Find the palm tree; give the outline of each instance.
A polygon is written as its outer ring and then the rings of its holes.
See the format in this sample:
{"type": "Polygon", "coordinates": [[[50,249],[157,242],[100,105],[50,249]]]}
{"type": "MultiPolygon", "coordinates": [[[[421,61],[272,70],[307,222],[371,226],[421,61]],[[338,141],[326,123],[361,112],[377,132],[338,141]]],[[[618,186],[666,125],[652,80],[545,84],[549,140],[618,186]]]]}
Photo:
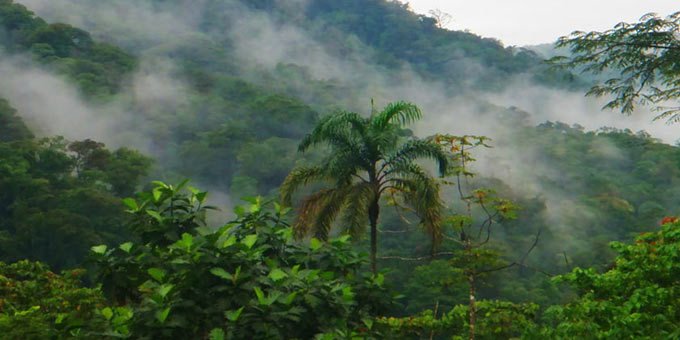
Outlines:
{"type": "Polygon", "coordinates": [[[299,151],[303,152],[314,146],[323,145],[330,147],[329,154],[319,165],[295,168],[287,177],[281,187],[282,202],[290,207],[293,194],[301,187],[314,182],[326,182],[330,185],[304,198],[301,203],[294,229],[298,237],[311,234],[322,240],[327,239],[334,220],[340,216],[346,233],[357,237],[365,231],[365,221],[368,220],[370,227],[370,258],[372,271],[376,273],[377,231],[381,196],[387,192],[399,196],[419,217],[422,228],[431,238],[433,251],[441,240],[440,219],[440,210],[443,205],[439,195],[439,186],[433,177],[414,161],[421,158],[433,159],[437,164],[441,175],[448,167],[448,158],[439,146],[430,141],[409,137],[403,127],[421,118],[422,114],[419,108],[410,103],[396,102],[386,106],[381,112],[373,112],[368,119],[356,113],[341,111],[322,118],[312,132],[304,138],[299,147],[299,151]]]}

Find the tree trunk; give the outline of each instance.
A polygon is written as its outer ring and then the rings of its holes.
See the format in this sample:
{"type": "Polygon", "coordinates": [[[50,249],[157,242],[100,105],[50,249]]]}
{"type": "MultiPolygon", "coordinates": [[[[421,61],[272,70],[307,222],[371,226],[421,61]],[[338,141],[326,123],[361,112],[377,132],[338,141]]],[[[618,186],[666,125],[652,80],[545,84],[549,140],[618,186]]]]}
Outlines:
{"type": "Polygon", "coordinates": [[[371,240],[370,238],[371,246],[370,253],[371,269],[374,274],[377,274],[377,239],[378,235],[377,230],[377,225],[380,209],[379,202],[376,198],[371,204],[368,209],[370,226],[371,230],[371,240]]]}
{"type": "Polygon", "coordinates": [[[469,339],[474,340],[475,338],[476,315],[475,280],[475,275],[473,271],[470,271],[468,275],[469,291],[470,296],[469,297],[469,339]]]}

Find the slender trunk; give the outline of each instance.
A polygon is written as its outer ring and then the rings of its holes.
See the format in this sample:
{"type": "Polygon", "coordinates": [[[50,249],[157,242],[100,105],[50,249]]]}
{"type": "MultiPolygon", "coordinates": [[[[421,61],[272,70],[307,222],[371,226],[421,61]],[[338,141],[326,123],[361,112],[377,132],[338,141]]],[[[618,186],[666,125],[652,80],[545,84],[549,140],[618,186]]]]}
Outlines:
{"type": "Polygon", "coordinates": [[[468,262],[469,268],[467,272],[469,288],[469,340],[475,340],[476,315],[476,299],[475,278],[476,274],[473,261],[474,261],[471,240],[467,237],[465,247],[468,258],[469,264],[468,262]]]}
{"type": "Polygon", "coordinates": [[[468,273],[469,293],[470,294],[469,301],[469,340],[475,340],[476,313],[475,287],[475,275],[473,271],[468,273]]]}
{"type": "Polygon", "coordinates": [[[368,214],[369,212],[369,219],[371,231],[371,240],[370,238],[371,246],[370,253],[371,269],[374,274],[377,274],[377,225],[380,208],[378,199],[374,199],[369,207],[368,214]]]}

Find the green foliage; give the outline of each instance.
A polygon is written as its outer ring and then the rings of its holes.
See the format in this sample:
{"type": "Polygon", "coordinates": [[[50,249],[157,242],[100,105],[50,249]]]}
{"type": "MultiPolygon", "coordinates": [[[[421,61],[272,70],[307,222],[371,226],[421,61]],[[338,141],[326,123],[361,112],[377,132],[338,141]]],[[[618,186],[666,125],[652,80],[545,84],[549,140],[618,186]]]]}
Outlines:
{"type": "Polygon", "coordinates": [[[100,143],[88,140],[70,143],[61,138],[38,140],[28,139],[0,143],[0,232],[0,259],[4,261],[15,261],[21,259],[41,260],[56,268],[72,267],[81,263],[91,245],[120,240],[125,234],[123,208],[117,195],[132,191],[148,169],[150,160],[136,152],[121,149],[111,152],[100,143]]]}
{"type": "Polygon", "coordinates": [[[540,330],[540,337],[559,338],[570,338],[581,337],[598,339],[625,338],[648,339],[672,339],[680,336],[680,287],[677,280],[680,274],[680,224],[672,222],[662,226],[660,231],[640,234],[634,244],[612,243],[612,247],[618,254],[610,270],[600,273],[593,269],[574,269],[571,273],[558,277],[557,280],[569,283],[579,295],[576,300],[565,305],[551,307],[546,313],[547,325],[540,330]]]}
{"type": "MultiPolygon", "coordinates": [[[[441,315],[435,315],[436,311],[428,310],[414,316],[402,317],[403,318],[385,317],[377,318],[375,329],[381,333],[387,338],[412,339],[430,338],[434,336],[461,339],[468,338],[468,306],[459,305],[441,315]]],[[[535,326],[534,319],[539,307],[534,304],[515,304],[503,301],[479,301],[477,305],[477,312],[479,316],[477,320],[475,338],[482,339],[506,339],[515,338],[523,334],[526,330],[535,326]]]]}
{"type": "Polygon", "coordinates": [[[620,108],[623,113],[631,113],[637,104],[652,104],[660,113],[654,119],[666,119],[670,122],[680,121],[679,108],[667,104],[677,99],[680,86],[680,74],[677,61],[680,54],[680,41],[677,36],[680,29],[680,11],[665,18],[652,14],[644,15],[637,24],[621,23],[612,29],[602,32],[575,32],[559,39],[557,46],[570,48],[573,56],[553,58],[552,62],[564,66],[571,67],[584,66],[583,71],[597,74],[610,70],[618,72],[616,76],[592,87],[588,94],[598,96],[613,95],[614,99],[605,105],[605,108],[620,108]]]}
{"type": "Polygon", "coordinates": [[[74,270],[65,272],[61,275],[54,274],[44,265],[37,262],[22,261],[12,264],[0,263],[0,334],[6,339],[58,339],[69,338],[101,336],[108,330],[107,320],[114,316],[107,314],[110,308],[100,311],[105,301],[100,290],[82,287],[80,281],[83,270],[74,270]]]}
{"type": "Polygon", "coordinates": [[[21,118],[17,116],[16,110],[12,108],[6,100],[0,98],[0,142],[6,142],[31,138],[34,136],[26,126],[21,118]]]}
{"type": "MultiPolygon", "coordinates": [[[[498,88],[513,75],[526,72],[540,75],[546,71],[541,65],[541,58],[532,51],[521,48],[503,46],[499,41],[489,38],[482,38],[470,32],[452,31],[438,27],[437,22],[434,18],[412,12],[407,3],[396,1],[372,0],[350,0],[341,2],[329,0],[313,0],[306,6],[306,14],[312,28],[309,32],[337,55],[343,56],[357,53],[355,45],[362,49],[369,51],[376,63],[393,70],[408,64],[426,79],[437,79],[446,82],[448,86],[458,89],[464,84],[483,89],[498,88]],[[480,65],[484,72],[471,75],[469,69],[470,63],[480,65]],[[334,40],[327,37],[339,37],[334,40]],[[357,39],[360,43],[353,43],[357,39]]],[[[552,79],[552,85],[568,83],[570,79],[552,79]]]]}
{"type": "Polygon", "coordinates": [[[0,45],[6,48],[10,52],[31,52],[38,61],[69,77],[87,97],[106,97],[118,92],[120,88],[123,77],[135,68],[136,62],[134,58],[117,47],[93,41],[88,32],[82,30],[63,23],[48,24],[25,7],[10,0],[2,0],[0,4],[0,31],[5,32],[4,36],[0,36],[0,45]]]}
{"type": "Polygon", "coordinates": [[[362,317],[379,310],[380,306],[390,303],[381,279],[359,272],[365,258],[352,250],[348,237],[306,246],[293,241],[291,228],[284,221],[284,211],[278,204],[273,211],[259,199],[253,199],[251,205],[237,209],[238,218],[215,231],[204,227],[203,203],[206,193],[182,186],[173,186],[155,181],[153,189],[141,194],[138,200],[129,199],[125,202],[134,216],[133,225],[144,241],[140,243],[127,243],[115,248],[93,247],[93,255],[105,290],[110,297],[133,308],[135,314],[129,325],[134,338],[191,338],[198,335],[229,339],[274,338],[311,338],[318,333],[354,327],[362,317]]]}
{"type": "Polygon", "coordinates": [[[434,160],[442,173],[447,169],[447,158],[435,143],[410,137],[402,127],[421,118],[422,113],[415,105],[403,102],[388,104],[381,112],[373,112],[368,119],[356,113],[341,111],[324,117],[310,134],[303,139],[299,147],[299,151],[305,151],[312,147],[322,145],[330,147],[330,153],[319,166],[295,168],[281,186],[282,201],[289,206],[292,201],[292,195],[301,187],[313,182],[327,182],[331,187],[322,189],[303,199],[294,228],[299,237],[310,233],[323,240],[328,238],[334,220],[342,213],[344,232],[358,238],[364,229],[367,220],[371,226],[371,259],[373,271],[376,272],[376,258],[377,226],[380,208],[379,203],[382,195],[388,191],[393,197],[398,196],[418,214],[423,230],[431,239],[433,249],[441,241],[440,218],[439,211],[442,205],[439,195],[439,188],[433,179],[415,160],[424,158],[434,160]]]}

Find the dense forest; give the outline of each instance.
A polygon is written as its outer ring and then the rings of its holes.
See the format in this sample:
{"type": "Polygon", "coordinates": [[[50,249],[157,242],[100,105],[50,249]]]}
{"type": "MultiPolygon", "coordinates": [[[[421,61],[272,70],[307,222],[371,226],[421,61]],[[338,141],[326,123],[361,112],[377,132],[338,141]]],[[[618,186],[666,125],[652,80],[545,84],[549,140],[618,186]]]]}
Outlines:
{"type": "Polygon", "coordinates": [[[680,338],[680,220],[680,148],[636,127],[616,125],[617,113],[607,112],[613,124],[600,126],[574,119],[600,114],[598,106],[583,114],[570,111],[554,120],[549,99],[527,108],[510,105],[504,99],[518,89],[567,98],[588,94],[607,98],[606,106],[629,114],[645,104],[659,110],[657,118],[677,122],[679,30],[680,15],[643,17],[639,23],[621,25],[605,32],[578,32],[560,39],[550,54],[568,53],[548,60],[530,48],[506,47],[497,40],[443,28],[438,18],[414,13],[405,2],[380,0],[306,1],[250,0],[123,0],[105,3],[80,0],[0,0],[0,339],[445,339],[680,338]]]}

